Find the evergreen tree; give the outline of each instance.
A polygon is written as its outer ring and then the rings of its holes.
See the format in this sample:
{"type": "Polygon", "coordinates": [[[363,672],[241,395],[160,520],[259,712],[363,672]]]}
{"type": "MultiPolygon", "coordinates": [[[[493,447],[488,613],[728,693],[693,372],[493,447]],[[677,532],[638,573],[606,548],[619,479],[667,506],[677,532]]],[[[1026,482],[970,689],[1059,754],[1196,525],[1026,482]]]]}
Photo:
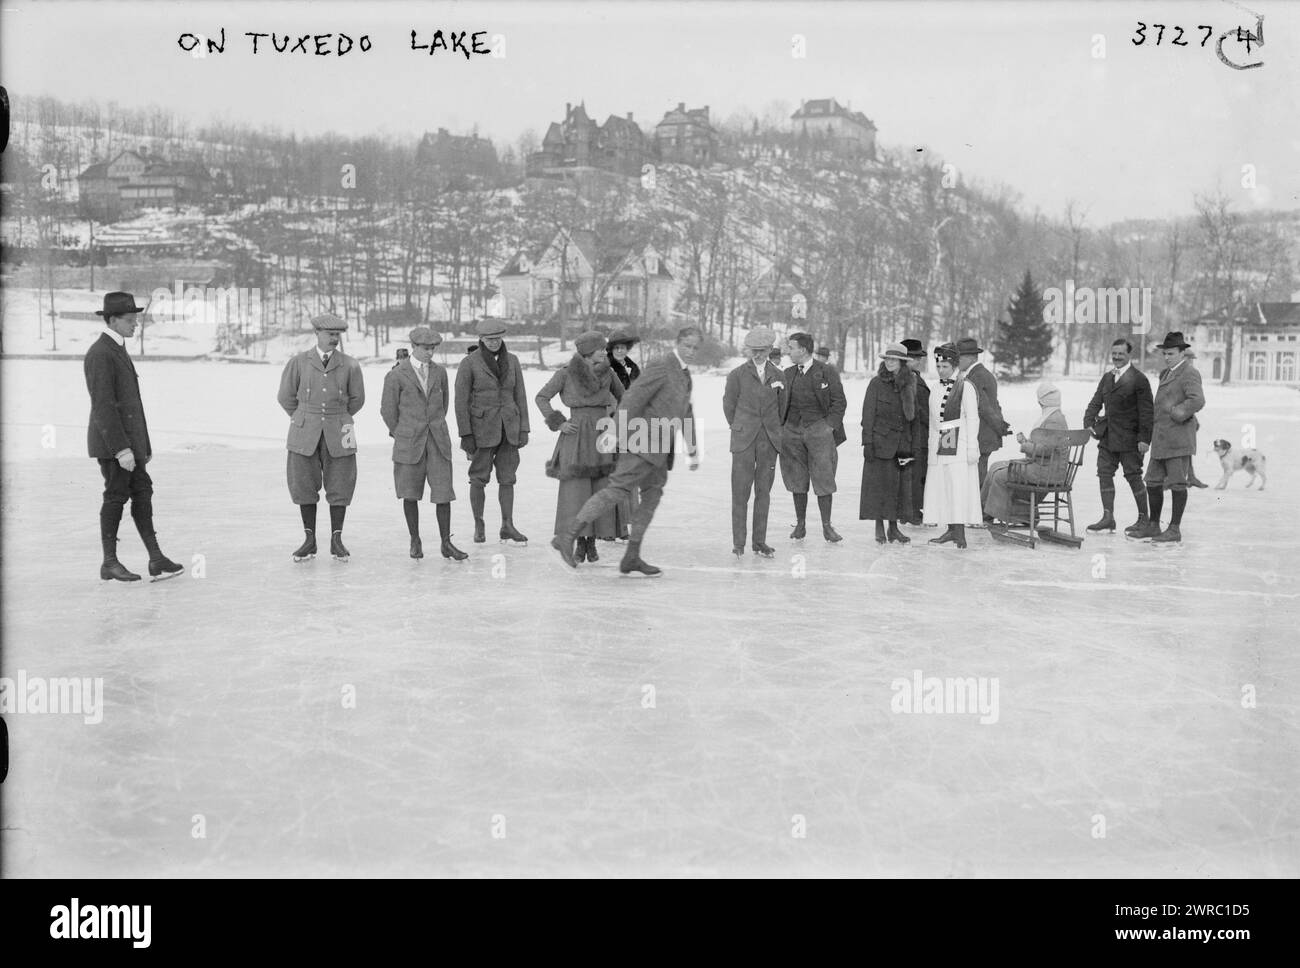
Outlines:
{"type": "Polygon", "coordinates": [[[993,356],[996,362],[1015,364],[1019,376],[1025,376],[1031,371],[1039,371],[1052,354],[1052,331],[1044,319],[1044,300],[1042,292],[1033,281],[1030,272],[1026,270],[1023,280],[1008,304],[1009,320],[998,321],[998,335],[993,350],[993,356]]]}

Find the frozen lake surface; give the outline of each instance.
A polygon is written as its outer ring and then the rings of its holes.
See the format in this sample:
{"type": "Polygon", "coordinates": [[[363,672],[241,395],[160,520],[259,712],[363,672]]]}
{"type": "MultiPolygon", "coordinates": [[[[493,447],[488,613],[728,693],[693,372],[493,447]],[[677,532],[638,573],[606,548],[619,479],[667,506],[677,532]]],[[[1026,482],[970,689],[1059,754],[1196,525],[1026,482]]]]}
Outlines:
{"type": "MultiPolygon", "coordinates": [[[[533,442],[523,453],[515,523],[532,539],[527,548],[472,544],[465,457],[457,453],[453,530],[469,561],[411,560],[378,405],[385,366],[367,367],[357,494],[344,531],[352,561],[291,562],[302,531],[284,484],[284,416],[274,402],[279,366],[137,361],[154,444],[155,520],[164,550],[190,571],[166,583],[99,582],[99,472],[84,450],[88,400],[79,363],[3,361],[3,675],[103,678],[102,723],[74,715],[6,714],[12,758],[3,794],[6,876],[372,874],[1294,876],[1300,872],[1296,634],[1300,589],[1294,565],[1300,519],[1300,396],[1294,389],[1207,386],[1196,469],[1211,484],[1220,473],[1208,445],[1252,425],[1269,465],[1269,488],[1193,491],[1179,547],[1159,548],[1113,536],[1088,537],[1082,549],[1005,547],[976,530],[967,551],[925,545],[935,529],[908,528],[913,545],[878,547],[856,513],[861,467],[858,423],[865,381],[851,381],[834,521],[845,542],[788,541],[792,505],[778,478],[771,505],[772,561],[730,556],[729,465],[720,376],[697,375],[694,386],[705,455],[699,472],[673,471],[643,555],[666,571],[658,581],[618,576],[619,545],[601,544],[602,561],[570,572],[548,547],[557,485],[542,473],[555,439],[532,409],[533,442]],[[997,714],[897,712],[895,682],[921,676],[996,681],[997,714]]],[[[1003,387],[1006,418],[1026,432],[1036,415],[1032,383],[1003,387]]],[[[1100,512],[1091,444],[1074,501],[1080,528],[1100,512]]],[[[1097,378],[1060,382],[1070,425],[1077,426],[1097,378]]],[[[142,573],[147,557],[129,521],[123,521],[121,560],[142,573]]],[[[1135,516],[1121,479],[1116,512],[1123,526],[1135,516]]],[[[425,545],[436,547],[433,508],[423,506],[425,545]]],[[[500,518],[490,489],[486,522],[492,538],[500,518]]],[[[527,371],[531,395],[547,374],[527,371]]]]}

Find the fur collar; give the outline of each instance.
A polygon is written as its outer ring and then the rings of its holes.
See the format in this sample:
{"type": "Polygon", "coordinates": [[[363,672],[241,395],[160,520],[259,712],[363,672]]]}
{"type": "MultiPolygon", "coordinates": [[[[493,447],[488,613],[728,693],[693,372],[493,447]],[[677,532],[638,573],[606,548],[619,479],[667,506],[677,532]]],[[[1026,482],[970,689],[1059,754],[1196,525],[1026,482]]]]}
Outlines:
{"type": "Polygon", "coordinates": [[[594,395],[607,386],[610,369],[608,361],[597,359],[593,364],[576,352],[566,367],[569,377],[573,379],[580,391],[586,396],[594,395]]]}
{"type": "Polygon", "coordinates": [[[891,373],[886,367],[885,362],[881,360],[878,370],[878,377],[895,388],[899,395],[904,417],[909,422],[916,418],[916,381],[914,373],[906,363],[902,364],[896,373],[891,373]]]}

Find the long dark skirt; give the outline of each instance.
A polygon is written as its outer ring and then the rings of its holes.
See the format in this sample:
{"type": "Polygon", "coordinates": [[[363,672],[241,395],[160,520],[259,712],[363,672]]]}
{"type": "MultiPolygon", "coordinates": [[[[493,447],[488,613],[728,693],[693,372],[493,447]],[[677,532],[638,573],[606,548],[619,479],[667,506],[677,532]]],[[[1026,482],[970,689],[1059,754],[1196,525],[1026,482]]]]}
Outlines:
{"type": "Polygon", "coordinates": [[[888,520],[910,520],[912,513],[912,503],[910,488],[903,487],[904,476],[896,458],[879,459],[872,457],[865,457],[864,462],[860,500],[860,519],[888,520]]]}
{"type": "MultiPolygon", "coordinates": [[[[573,478],[559,481],[555,526],[555,535],[566,533],[577,514],[592,495],[606,486],[608,475],[597,478],[573,478]]],[[[579,536],[609,539],[616,537],[615,511],[610,510],[580,532],[579,536]]]]}
{"type": "Polygon", "coordinates": [[[924,492],[927,463],[926,458],[922,457],[900,469],[902,481],[898,509],[898,521],[916,520],[921,517],[924,504],[924,492]],[[906,504],[910,500],[910,507],[906,504]]]}

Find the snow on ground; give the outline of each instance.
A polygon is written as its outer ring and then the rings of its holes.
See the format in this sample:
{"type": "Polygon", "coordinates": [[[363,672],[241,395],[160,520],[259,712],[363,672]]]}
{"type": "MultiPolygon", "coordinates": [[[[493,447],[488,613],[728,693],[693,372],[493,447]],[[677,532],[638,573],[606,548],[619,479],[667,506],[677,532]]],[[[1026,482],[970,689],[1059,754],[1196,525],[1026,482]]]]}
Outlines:
{"type": "MultiPolygon", "coordinates": [[[[861,463],[856,424],[866,383],[849,381],[849,443],[842,448],[835,520],[845,542],[788,541],[792,502],[777,479],[770,522],[774,561],[729,555],[729,463],[719,375],[694,380],[705,458],[700,471],[674,470],[643,554],[666,571],[658,581],[619,577],[617,544],[574,574],[548,547],[556,485],[542,471],[555,439],[532,410],[533,443],[523,452],[516,523],[533,541],[525,548],[472,544],[464,456],[457,454],[453,530],[469,561],[410,560],[377,402],[387,364],[365,366],[369,401],[359,417],[360,481],[345,531],[352,562],[290,562],[302,532],[283,483],[285,417],[274,402],[280,367],[150,361],[137,362],[155,446],[156,519],[164,549],[191,571],[167,583],[126,586],[97,579],[99,474],[84,452],[88,404],[80,367],[67,361],[2,361],[5,641],[2,675],[103,677],[103,722],[72,715],[7,714],[12,760],[5,786],[5,875],[643,873],[932,875],[1295,876],[1300,870],[1295,799],[1299,737],[1293,645],[1300,589],[1291,560],[1297,542],[1300,398],[1293,389],[1208,386],[1199,444],[1253,427],[1270,466],[1267,490],[1193,491],[1180,547],[1158,548],[1113,536],[1088,537],[1082,549],[1007,547],[976,531],[966,552],[926,544],[934,529],[911,528],[912,545],[878,547],[856,513],[861,463]],[[998,716],[893,712],[893,684],[914,675],[998,680],[998,716]]],[[[1033,384],[1004,386],[1004,412],[1017,430],[1034,420],[1033,384]]],[[[1091,446],[1075,500],[1081,526],[1099,513],[1091,446]]],[[[1092,380],[1061,382],[1066,413],[1077,426],[1092,380]]],[[[128,521],[121,530],[123,561],[143,571],[144,552],[128,521]]],[[[427,547],[437,530],[427,504],[421,519],[427,547]]],[[[1200,476],[1217,479],[1213,457],[1198,457],[1200,476]]],[[[1119,494],[1119,518],[1132,520],[1131,499],[1119,494]]],[[[489,535],[500,519],[489,493],[489,535]]],[[[525,374],[532,394],[547,374],[525,374]]]]}

